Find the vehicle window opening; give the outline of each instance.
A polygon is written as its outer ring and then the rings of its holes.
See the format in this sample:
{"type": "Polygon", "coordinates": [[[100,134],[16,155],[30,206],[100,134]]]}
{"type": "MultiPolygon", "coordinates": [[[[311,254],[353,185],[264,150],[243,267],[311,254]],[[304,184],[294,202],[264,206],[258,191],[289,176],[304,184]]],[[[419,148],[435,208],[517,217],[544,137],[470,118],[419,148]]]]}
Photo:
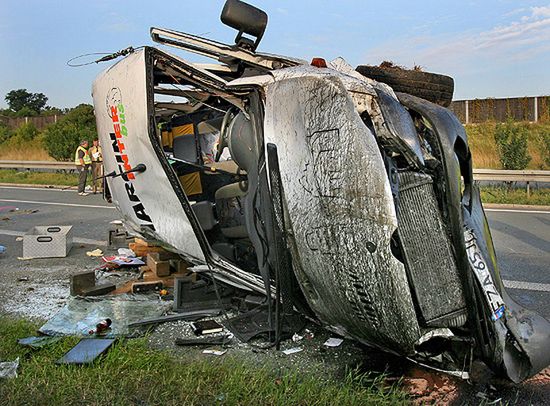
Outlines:
{"type": "Polygon", "coordinates": [[[191,206],[212,249],[223,258],[246,271],[256,273],[258,269],[255,251],[247,231],[244,199],[248,191],[248,176],[244,168],[250,159],[246,154],[246,120],[243,113],[229,101],[212,90],[197,86],[186,77],[173,69],[165,62],[156,64],[153,72],[155,117],[158,139],[169,162],[190,202],[191,206]]]}

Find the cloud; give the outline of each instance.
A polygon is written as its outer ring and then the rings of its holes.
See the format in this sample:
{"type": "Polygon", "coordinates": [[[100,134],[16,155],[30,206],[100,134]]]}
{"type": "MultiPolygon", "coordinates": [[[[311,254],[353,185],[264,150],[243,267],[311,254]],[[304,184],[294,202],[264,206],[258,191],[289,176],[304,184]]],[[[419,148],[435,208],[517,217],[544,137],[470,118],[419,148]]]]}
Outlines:
{"type": "Polygon", "coordinates": [[[114,12],[109,12],[105,18],[105,22],[101,25],[100,29],[103,31],[116,33],[127,32],[133,31],[135,28],[133,24],[129,20],[126,16],[123,16],[118,13],[114,12]]]}
{"type": "Polygon", "coordinates": [[[426,66],[428,70],[451,72],[478,71],[482,65],[490,66],[496,63],[510,63],[534,59],[547,53],[550,40],[550,5],[515,10],[516,19],[508,24],[495,26],[488,30],[436,36],[429,35],[412,37],[386,42],[370,51],[368,57],[369,63],[376,63],[383,60],[391,60],[399,64],[411,66],[415,64],[426,66]]]}

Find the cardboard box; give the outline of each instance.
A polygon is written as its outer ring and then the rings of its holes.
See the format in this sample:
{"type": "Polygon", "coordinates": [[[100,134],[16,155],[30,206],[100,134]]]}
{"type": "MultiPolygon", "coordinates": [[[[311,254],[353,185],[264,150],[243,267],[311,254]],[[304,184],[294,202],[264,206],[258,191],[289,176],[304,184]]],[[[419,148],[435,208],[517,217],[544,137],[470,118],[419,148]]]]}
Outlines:
{"type": "Polygon", "coordinates": [[[159,277],[168,276],[170,275],[170,264],[169,260],[162,260],[160,257],[160,253],[149,253],[147,256],[147,267],[152,271],[159,277]]]}

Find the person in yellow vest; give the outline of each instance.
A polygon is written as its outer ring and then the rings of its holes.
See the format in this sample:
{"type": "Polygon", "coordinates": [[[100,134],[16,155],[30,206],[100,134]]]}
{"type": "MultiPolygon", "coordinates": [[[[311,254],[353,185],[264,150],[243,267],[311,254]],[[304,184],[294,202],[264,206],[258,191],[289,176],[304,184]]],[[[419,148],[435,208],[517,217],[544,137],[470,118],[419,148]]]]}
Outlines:
{"type": "Polygon", "coordinates": [[[81,196],[86,196],[85,190],[88,171],[91,164],[91,160],[87,150],[88,146],[88,140],[81,140],[80,144],[75,153],[75,163],[79,176],[78,194],[81,196]]]}
{"type": "Polygon", "coordinates": [[[94,139],[92,147],[90,148],[88,152],[91,159],[92,179],[92,183],[93,193],[95,194],[99,191],[103,191],[102,184],[103,183],[100,179],[102,175],[102,161],[103,163],[102,149],[99,145],[98,139],[94,139]]]}

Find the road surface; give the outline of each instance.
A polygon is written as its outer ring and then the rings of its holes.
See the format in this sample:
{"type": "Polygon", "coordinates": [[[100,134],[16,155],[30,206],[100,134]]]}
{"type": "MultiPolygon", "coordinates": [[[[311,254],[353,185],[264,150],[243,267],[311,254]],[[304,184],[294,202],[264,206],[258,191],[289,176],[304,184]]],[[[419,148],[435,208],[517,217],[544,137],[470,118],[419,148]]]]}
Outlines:
{"type": "MultiPolygon", "coordinates": [[[[488,209],[487,212],[503,278],[512,296],[522,304],[537,311],[550,319],[550,221],[550,212],[540,211],[488,209]]],[[[79,196],[73,191],[60,191],[56,189],[5,187],[0,187],[0,219],[6,216],[11,220],[0,221],[0,243],[14,249],[13,237],[27,231],[34,225],[73,225],[73,232],[78,243],[88,243],[92,245],[102,245],[106,240],[110,221],[120,218],[120,214],[110,205],[103,201],[100,195],[79,196]],[[6,214],[9,207],[19,209],[20,215],[6,214]],[[39,210],[33,214],[28,211],[39,210]]]]}
{"type": "MultiPolygon", "coordinates": [[[[8,251],[0,257],[0,274],[3,287],[0,291],[0,314],[5,311],[28,315],[29,309],[34,309],[30,316],[47,319],[65,305],[68,295],[68,279],[73,273],[96,268],[99,259],[86,257],[85,251],[96,248],[106,249],[107,232],[111,221],[121,218],[118,211],[103,201],[99,195],[79,196],[73,191],[61,191],[53,189],[5,187],[0,186],[0,245],[6,246],[8,251]],[[29,261],[21,261],[16,258],[22,254],[21,243],[14,240],[35,225],[72,225],[76,244],[68,257],[63,259],[40,259],[29,261]]],[[[542,210],[493,210],[487,211],[503,278],[512,297],[523,305],[550,319],[550,213],[542,210]]],[[[386,370],[390,376],[394,374],[400,379],[425,379],[429,382],[427,398],[423,398],[427,403],[451,401],[456,404],[476,404],[480,402],[479,393],[491,393],[490,399],[513,403],[546,404],[550,403],[550,369],[527,382],[519,385],[484,377],[471,384],[403,362],[403,358],[396,358],[395,362],[389,362],[388,354],[379,355],[370,348],[360,348],[351,342],[349,352],[355,360],[349,365],[365,365],[368,370],[386,370]],[[380,357],[380,368],[370,364],[380,357]]],[[[336,365],[344,365],[346,357],[340,356],[336,365]]],[[[155,335],[162,337],[162,328],[155,335]]]]}

